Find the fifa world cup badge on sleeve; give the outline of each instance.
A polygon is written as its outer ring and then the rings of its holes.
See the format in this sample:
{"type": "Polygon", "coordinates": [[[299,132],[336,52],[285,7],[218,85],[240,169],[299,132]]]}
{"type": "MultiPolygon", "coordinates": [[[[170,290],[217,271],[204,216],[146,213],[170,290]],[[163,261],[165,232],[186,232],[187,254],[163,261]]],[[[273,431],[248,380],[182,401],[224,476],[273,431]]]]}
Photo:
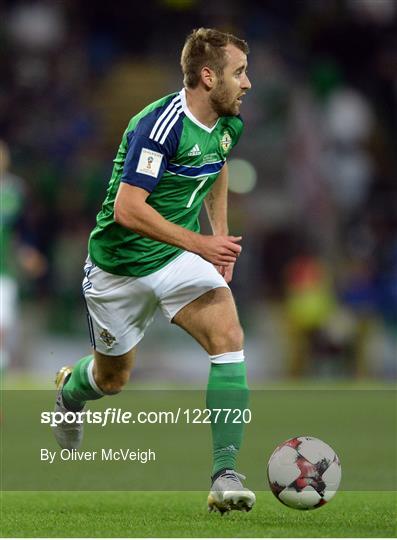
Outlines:
{"type": "Polygon", "coordinates": [[[146,148],[142,148],[136,172],[154,177],[158,176],[163,156],[164,155],[160,153],[146,148]]]}

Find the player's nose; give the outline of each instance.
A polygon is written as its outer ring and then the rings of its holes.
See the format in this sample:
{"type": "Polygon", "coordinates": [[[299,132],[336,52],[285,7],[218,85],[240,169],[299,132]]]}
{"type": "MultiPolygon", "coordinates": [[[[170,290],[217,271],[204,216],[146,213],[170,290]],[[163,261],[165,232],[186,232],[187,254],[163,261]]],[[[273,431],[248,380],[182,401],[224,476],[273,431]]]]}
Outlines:
{"type": "Polygon", "coordinates": [[[247,75],[245,74],[241,82],[241,88],[245,90],[249,90],[251,87],[251,83],[247,75]]]}

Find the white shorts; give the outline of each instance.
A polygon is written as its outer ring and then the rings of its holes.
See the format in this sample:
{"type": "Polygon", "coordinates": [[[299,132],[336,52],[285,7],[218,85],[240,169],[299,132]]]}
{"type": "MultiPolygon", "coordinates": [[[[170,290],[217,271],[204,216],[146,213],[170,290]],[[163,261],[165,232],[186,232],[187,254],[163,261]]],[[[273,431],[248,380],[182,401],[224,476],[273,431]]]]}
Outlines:
{"type": "Polygon", "coordinates": [[[17,319],[18,289],[16,282],[12,277],[5,275],[0,275],[0,325],[1,329],[6,331],[12,328],[15,324],[17,319]]]}
{"type": "Polygon", "coordinates": [[[220,287],[228,287],[227,283],[214,266],[197,255],[190,252],[184,252],[163,268],[147,276],[141,277],[120,276],[108,273],[93,264],[88,256],[84,269],[83,292],[87,306],[88,322],[92,346],[101,353],[112,356],[122,355],[132,349],[143,337],[146,329],[153,319],[158,307],[170,322],[177,313],[185,306],[210,290],[220,287]]]}

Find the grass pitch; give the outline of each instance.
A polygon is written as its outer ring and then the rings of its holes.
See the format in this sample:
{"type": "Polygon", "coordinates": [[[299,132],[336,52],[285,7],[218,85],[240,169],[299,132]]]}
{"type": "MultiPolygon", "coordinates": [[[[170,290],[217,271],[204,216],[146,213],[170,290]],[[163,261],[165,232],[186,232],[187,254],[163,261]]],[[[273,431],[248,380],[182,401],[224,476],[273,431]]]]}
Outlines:
{"type": "Polygon", "coordinates": [[[9,492],[1,494],[1,536],[6,537],[395,537],[397,533],[396,516],[397,492],[341,492],[328,504],[318,509],[306,512],[289,509],[281,504],[268,492],[258,492],[257,504],[250,513],[234,512],[222,517],[218,514],[208,514],[206,508],[206,493],[196,492],[9,492]]]}
{"type": "MultiPolygon", "coordinates": [[[[247,428],[244,444],[239,460],[248,479],[246,484],[257,493],[257,502],[251,513],[209,514],[206,507],[207,491],[120,491],[132,488],[149,490],[151,486],[172,485],[170,479],[176,479],[174,485],[205,489],[210,465],[210,437],[200,426],[179,426],[156,425],[154,430],[148,428],[144,433],[132,428],[97,430],[88,425],[84,449],[97,448],[109,443],[115,448],[127,448],[131,443],[153,447],[159,453],[158,469],[149,469],[147,465],[94,463],[88,462],[66,463],[58,468],[40,463],[38,449],[42,447],[57,448],[49,428],[38,421],[40,411],[53,409],[54,392],[24,392],[22,400],[16,391],[3,398],[4,411],[2,430],[1,484],[3,491],[0,501],[0,536],[5,537],[228,537],[397,537],[396,424],[395,393],[388,391],[394,388],[329,391],[331,387],[318,388],[314,391],[270,391],[252,393],[253,422],[247,428]],[[269,492],[263,492],[266,460],[277,443],[297,434],[309,434],[321,438],[336,448],[342,463],[342,489],[329,504],[312,511],[303,512],[286,508],[269,492]],[[95,491],[76,491],[86,487],[95,491]],[[66,491],[43,491],[62,488],[66,491]]],[[[133,408],[167,410],[196,401],[197,396],[178,392],[166,395],[166,408],[158,401],[163,394],[141,396],[137,393],[126,392],[113,398],[111,403],[126,410],[133,408]]],[[[106,408],[107,403],[93,402],[93,406],[106,408]]]]}

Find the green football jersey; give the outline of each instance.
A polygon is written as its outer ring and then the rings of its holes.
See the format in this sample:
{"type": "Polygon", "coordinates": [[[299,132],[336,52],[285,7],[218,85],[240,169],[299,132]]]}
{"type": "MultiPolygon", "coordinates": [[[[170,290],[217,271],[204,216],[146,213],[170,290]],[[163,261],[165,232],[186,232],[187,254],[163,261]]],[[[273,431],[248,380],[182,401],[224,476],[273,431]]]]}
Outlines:
{"type": "Polygon", "coordinates": [[[180,248],[142,236],[116,223],[114,219],[114,202],[121,181],[143,188],[150,193],[146,201],[167,220],[192,231],[199,232],[199,215],[204,200],[220,172],[232,147],[237,143],[243,128],[243,123],[240,116],[220,117],[212,128],[205,126],[194,117],[186,105],[185,89],[178,93],[172,94],[152,103],[131,119],[123,136],[116,158],[106,197],[89,241],[89,253],[94,264],[110,273],[127,276],[144,276],[159,270],[182,252],[180,248]]]}

